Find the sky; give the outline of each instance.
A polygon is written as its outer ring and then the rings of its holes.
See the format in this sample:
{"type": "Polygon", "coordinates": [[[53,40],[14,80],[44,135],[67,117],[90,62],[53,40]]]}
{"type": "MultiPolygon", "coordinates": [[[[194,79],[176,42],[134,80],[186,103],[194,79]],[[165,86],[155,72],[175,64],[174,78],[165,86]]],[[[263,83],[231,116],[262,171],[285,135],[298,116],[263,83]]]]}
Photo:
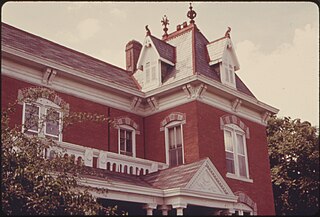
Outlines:
{"type": "MultiPolygon", "coordinates": [[[[196,25],[210,42],[223,36],[229,25],[231,29],[231,37],[240,65],[240,70],[236,71],[238,75],[259,100],[280,110],[277,117],[289,116],[293,119],[299,118],[303,121],[308,121],[313,125],[319,127],[319,14],[318,7],[314,2],[206,2],[194,1],[192,5],[197,14],[195,21],[196,25]]],[[[13,26],[120,67],[125,69],[125,45],[133,39],[142,43],[145,36],[145,25],[148,25],[152,34],[160,39],[164,31],[160,21],[165,14],[169,20],[168,33],[173,32],[179,24],[189,20],[186,15],[189,8],[189,2],[154,2],[150,1],[142,2],[100,2],[35,2],[6,2],[1,9],[2,21],[13,26]]]]}

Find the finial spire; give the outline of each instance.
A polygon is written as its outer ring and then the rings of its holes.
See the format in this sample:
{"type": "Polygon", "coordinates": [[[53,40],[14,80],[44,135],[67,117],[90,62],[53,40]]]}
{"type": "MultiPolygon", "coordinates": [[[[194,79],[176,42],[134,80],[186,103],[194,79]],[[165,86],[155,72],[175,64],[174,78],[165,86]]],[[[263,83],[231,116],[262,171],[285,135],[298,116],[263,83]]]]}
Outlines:
{"type": "Polygon", "coordinates": [[[166,16],[165,14],[161,21],[161,22],[164,27],[163,29],[164,31],[163,39],[164,38],[168,36],[167,30],[168,31],[167,25],[169,25],[169,21],[166,16]]]}
{"type": "Polygon", "coordinates": [[[147,32],[146,31],[146,36],[150,36],[151,35],[151,31],[149,29],[147,24],[145,27],[145,28],[147,32]]]}
{"type": "Polygon", "coordinates": [[[196,17],[197,13],[193,10],[191,9],[193,8],[191,3],[190,2],[189,12],[188,10],[187,17],[190,18],[190,23],[194,24],[195,23],[194,18],[196,17]]]}
{"type": "Polygon", "coordinates": [[[231,38],[230,37],[231,28],[229,26],[228,29],[225,34],[225,37],[231,38]]]}

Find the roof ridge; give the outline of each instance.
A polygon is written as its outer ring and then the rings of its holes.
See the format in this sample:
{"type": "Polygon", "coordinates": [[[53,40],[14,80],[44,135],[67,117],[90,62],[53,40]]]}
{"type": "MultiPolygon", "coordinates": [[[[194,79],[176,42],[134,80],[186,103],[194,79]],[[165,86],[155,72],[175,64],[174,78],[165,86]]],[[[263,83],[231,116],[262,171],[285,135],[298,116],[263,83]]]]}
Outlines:
{"type": "Polygon", "coordinates": [[[174,48],[176,47],[172,45],[167,42],[156,37],[152,35],[150,35],[150,37],[155,39],[161,42],[161,43],[165,43],[167,45],[172,46],[170,47],[174,48]]]}
{"type": "Polygon", "coordinates": [[[228,38],[227,36],[223,36],[223,37],[217,39],[211,42],[208,42],[208,44],[211,44],[223,39],[228,38]]]}
{"type": "Polygon", "coordinates": [[[32,36],[40,39],[41,40],[48,42],[51,44],[54,44],[52,45],[57,46],[77,54],[84,56],[102,63],[118,69],[123,71],[124,72],[128,73],[129,71],[126,70],[117,66],[113,65],[109,63],[99,59],[95,57],[90,56],[90,55],[79,51],[68,47],[64,45],[62,45],[58,43],[47,39],[43,37],[26,31],[18,28],[16,27],[3,22],[1,22],[2,26],[4,25],[6,28],[10,28],[16,30],[14,31],[19,31],[32,36]]]}

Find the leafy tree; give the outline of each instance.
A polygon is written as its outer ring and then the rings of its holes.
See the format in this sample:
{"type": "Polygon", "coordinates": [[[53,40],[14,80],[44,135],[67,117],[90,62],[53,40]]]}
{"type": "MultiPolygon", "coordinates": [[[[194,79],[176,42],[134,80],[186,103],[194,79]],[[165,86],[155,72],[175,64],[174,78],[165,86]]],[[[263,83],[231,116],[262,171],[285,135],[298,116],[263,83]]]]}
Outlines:
{"type": "Polygon", "coordinates": [[[316,127],[311,126],[309,122],[298,119],[291,120],[291,117],[278,118],[274,116],[268,120],[267,132],[269,148],[269,155],[271,167],[271,172],[276,212],[279,215],[311,215],[317,213],[319,209],[319,133],[316,127]]]}
{"type": "MultiPolygon", "coordinates": [[[[63,152],[57,152],[55,157],[48,159],[44,157],[44,151],[51,147],[61,148],[58,143],[51,139],[34,136],[21,132],[22,126],[10,124],[10,117],[14,115],[16,106],[18,102],[17,101],[2,110],[1,121],[1,141],[2,145],[1,154],[2,169],[1,174],[1,188],[2,212],[7,215],[113,215],[122,214],[114,207],[104,207],[97,202],[96,198],[92,196],[91,191],[99,191],[103,193],[106,190],[83,186],[78,182],[83,178],[82,175],[93,171],[83,165],[83,163],[75,164],[75,160],[74,156],[65,156],[63,152]]],[[[64,126],[77,122],[90,121],[99,121],[97,122],[110,121],[105,116],[86,113],[71,113],[63,116],[64,126]]],[[[44,94],[51,96],[55,96],[54,91],[43,88],[32,88],[24,91],[30,91],[24,94],[25,98],[20,100],[27,102],[32,102],[44,94]]],[[[51,111],[45,116],[40,118],[44,120],[59,121],[53,118],[51,111]]],[[[24,127],[27,129],[33,126],[32,120],[28,122],[24,127]]]]}

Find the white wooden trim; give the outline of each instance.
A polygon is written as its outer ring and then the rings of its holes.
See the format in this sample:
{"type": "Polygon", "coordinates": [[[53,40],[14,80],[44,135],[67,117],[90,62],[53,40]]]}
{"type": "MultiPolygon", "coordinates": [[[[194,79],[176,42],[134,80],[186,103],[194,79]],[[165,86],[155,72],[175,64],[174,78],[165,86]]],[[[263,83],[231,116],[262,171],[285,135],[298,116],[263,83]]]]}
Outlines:
{"type": "Polygon", "coordinates": [[[121,154],[120,145],[120,131],[121,129],[126,130],[132,131],[132,155],[133,153],[132,157],[136,158],[136,130],[132,127],[128,125],[126,125],[122,124],[124,125],[119,125],[118,128],[118,154],[121,154]]]}
{"type": "Polygon", "coordinates": [[[165,126],[165,142],[166,160],[166,164],[169,165],[169,128],[170,128],[174,127],[179,126],[181,127],[181,131],[182,147],[182,164],[186,163],[185,162],[184,157],[184,146],[183,129],[183,125],[185,122],[183,124],[183,121],[175,121],[171,122],[165,126]]]}

